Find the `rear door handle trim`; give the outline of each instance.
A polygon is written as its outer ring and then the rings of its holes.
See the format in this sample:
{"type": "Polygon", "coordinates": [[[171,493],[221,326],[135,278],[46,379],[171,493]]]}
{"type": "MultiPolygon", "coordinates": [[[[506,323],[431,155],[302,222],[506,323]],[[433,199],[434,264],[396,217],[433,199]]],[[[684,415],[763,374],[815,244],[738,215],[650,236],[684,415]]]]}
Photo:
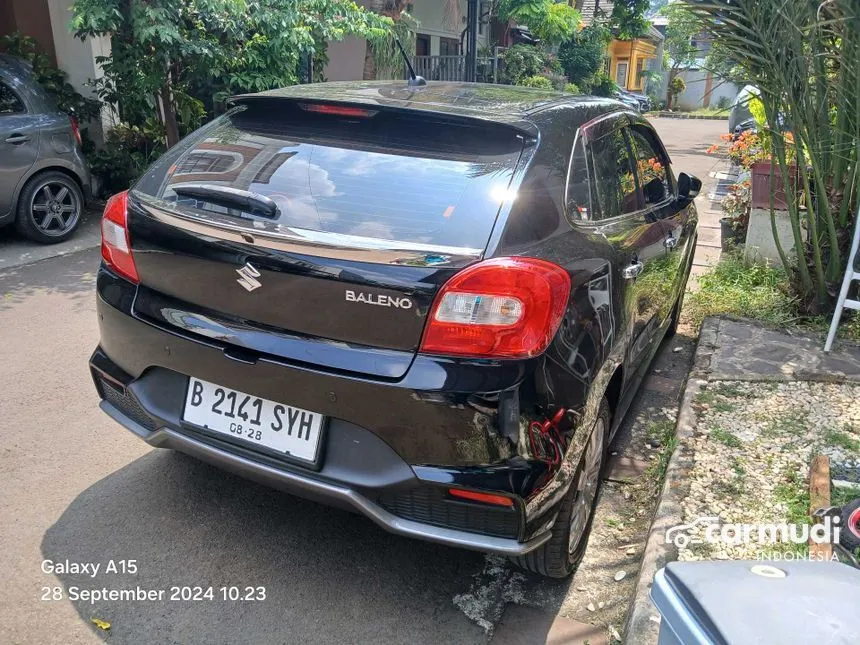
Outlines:
{"type": "Polygon", "coordinates": [[[6,143],[14,144],[18,144],[28,142],[31,140],[29,136],[21,134],[13,134],[5,139],[6,143]]]}

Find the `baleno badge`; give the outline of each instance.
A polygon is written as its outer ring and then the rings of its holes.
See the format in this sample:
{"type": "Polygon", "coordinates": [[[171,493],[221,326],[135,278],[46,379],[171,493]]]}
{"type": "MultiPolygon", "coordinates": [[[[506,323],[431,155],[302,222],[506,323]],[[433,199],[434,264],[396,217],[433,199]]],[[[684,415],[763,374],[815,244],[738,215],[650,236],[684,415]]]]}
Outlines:
{"type": "Polygon", "coordinates": [[[247,262],[244,266],[235,271],[241,276],[237,281],[239,284],[249,292],[251,292],[261,287],[263,285],[257,279],[261,274],[254,266],[247,262]]]}
{"type": "Polygon", "coordinates": [[[345,296],[346,301],[353,302],[358,302],[372,305],[405,309],[411,309],[413,305],[412,301],[408,298],[404,297],[395,297],[376,294],[367,294],[346,289],[345,296]]]}

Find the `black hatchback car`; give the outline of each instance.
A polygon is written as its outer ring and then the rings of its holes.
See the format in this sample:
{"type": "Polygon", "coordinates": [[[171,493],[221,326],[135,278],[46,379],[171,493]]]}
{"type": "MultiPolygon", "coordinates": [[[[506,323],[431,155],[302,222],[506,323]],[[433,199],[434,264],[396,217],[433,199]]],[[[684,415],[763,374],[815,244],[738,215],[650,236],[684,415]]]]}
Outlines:
{"type": "Polygon", "coordinates": [[[663,337],[674,330],[695,247],[697,178],[672,174],[667,154],[650,124],[618,102],[515,87],[452,83],[410,87],[403,82],[313,84],[234,98],[235,108],[191,135],[163,156],[130,191],[112,197],[105,208],[101,267],[97,279],[100,342],[90,366],[105,412],[153,446],[173,448],[255,480],[316,500],[356,510],[394,533],[513,557],[528,569],[557,578],[570,574],[584,548],[607,446],[663,337]]]}

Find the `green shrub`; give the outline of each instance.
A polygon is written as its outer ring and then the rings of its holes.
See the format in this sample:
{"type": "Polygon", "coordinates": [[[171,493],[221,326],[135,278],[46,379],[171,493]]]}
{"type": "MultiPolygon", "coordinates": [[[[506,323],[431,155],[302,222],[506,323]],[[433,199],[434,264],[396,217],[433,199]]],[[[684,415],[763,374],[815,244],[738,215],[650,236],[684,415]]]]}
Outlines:
{"type": "Polygon", "coordinates": [[[522,79],[547,73],[561,73],[562,71],[557,58],[551,54],[545,52],[535,45],[517,44],[501,52],[500,57],[502,62],[501,81],[508,84],[519,84],[522,79]]]}
{"type": "Polygon", "coordinates": [[[567,83],[564,89],[565,93],[577,94],[581,94],[581,90],[576,84],[572,83],[567,83]]]}
{"type": "Polygon", "coordinates": [[[603,69],[607,48],[612,38],[610,30],[603,26],[595,23],[586,27],[569,39],[561,44],[558,51],[558,60],[569,80],[581,87],[590,84],[591,80],[603,69]]]}
{"type": "Polygon", "coordinates": [[[91,154],[88,158],[91,170],[100,182],[100,193],[104,197],[129,188],[150,164],[165,150],[163,126],[154,119],[150,119],[143,128],[123,123],[118,124],[108,132],[103,147],[91,154]]]}
{"type": "Polygon", "coordinates": [[[550,79],[540,75],[535,75],[521,79],[518,85],[528,87],[546,89],[553,89],[550,79]]]}
{"type": "Polygon", "coordinates": [[[731,106],[732,102],[731,98],[727,96],[722,96],[718,99],[716,107],[721,110],[727,110],[731,106]]]}
{"type": "Polygon", "coordinates": [[[591,87],[591,93],[596,96],[611,97],[618,90],[618,86],[611,77],[604,73],[599,73],[594,78],[591,87]]]}

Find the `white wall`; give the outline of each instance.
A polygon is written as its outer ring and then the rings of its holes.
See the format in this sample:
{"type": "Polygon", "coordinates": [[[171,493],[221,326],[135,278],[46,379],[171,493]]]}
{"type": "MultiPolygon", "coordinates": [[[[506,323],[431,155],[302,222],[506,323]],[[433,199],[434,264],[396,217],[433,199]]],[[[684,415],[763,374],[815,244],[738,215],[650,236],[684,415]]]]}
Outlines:
{"type": "MultiPolygon", "coordinates": [[[[80,94],[94,96],[94,90],[88,84],[90,80],[99,78],[104,74],[95,59],[99,56],[109,56],[111,49],[109,39],[104,37],[90,38],[83,41],[74,37],[68,28],[73,17],[70,8],[73,0],[47,0],[58,67],[68,75],[68,81],[80,94]]],[[[102,111],[102,135],[112,122],[112,112],[107,108],[102,111]]],[[[100,139],[97,127],[90,129],[90,133],[98,144],[100,139]]]]}
{"type": "MultiPolygon", "coordinates": [[[[704,95],[707,88],[707,77],[708,73],[704,70],[688,70],[680,73],[686,84],[686,89],[675,99],[675,106],[681,109],[692,110],[703,107],[704,101],[704,95]]],[[[713,76],[711,84],[711,93],[709,103],[709,107],[716,107],[721,97],[726,96],[733,101],[740,88],[730,82],[725,82],[713,76]]]]}
{"type": "Polygon", "coordinates": [[[327,80],[332,81],[360,80],[363,78],[366,49],[366,40],[350,36],[339,42],[329,42],[327,50],[329,61],[325,68],[324,74],[327,80]]]}

